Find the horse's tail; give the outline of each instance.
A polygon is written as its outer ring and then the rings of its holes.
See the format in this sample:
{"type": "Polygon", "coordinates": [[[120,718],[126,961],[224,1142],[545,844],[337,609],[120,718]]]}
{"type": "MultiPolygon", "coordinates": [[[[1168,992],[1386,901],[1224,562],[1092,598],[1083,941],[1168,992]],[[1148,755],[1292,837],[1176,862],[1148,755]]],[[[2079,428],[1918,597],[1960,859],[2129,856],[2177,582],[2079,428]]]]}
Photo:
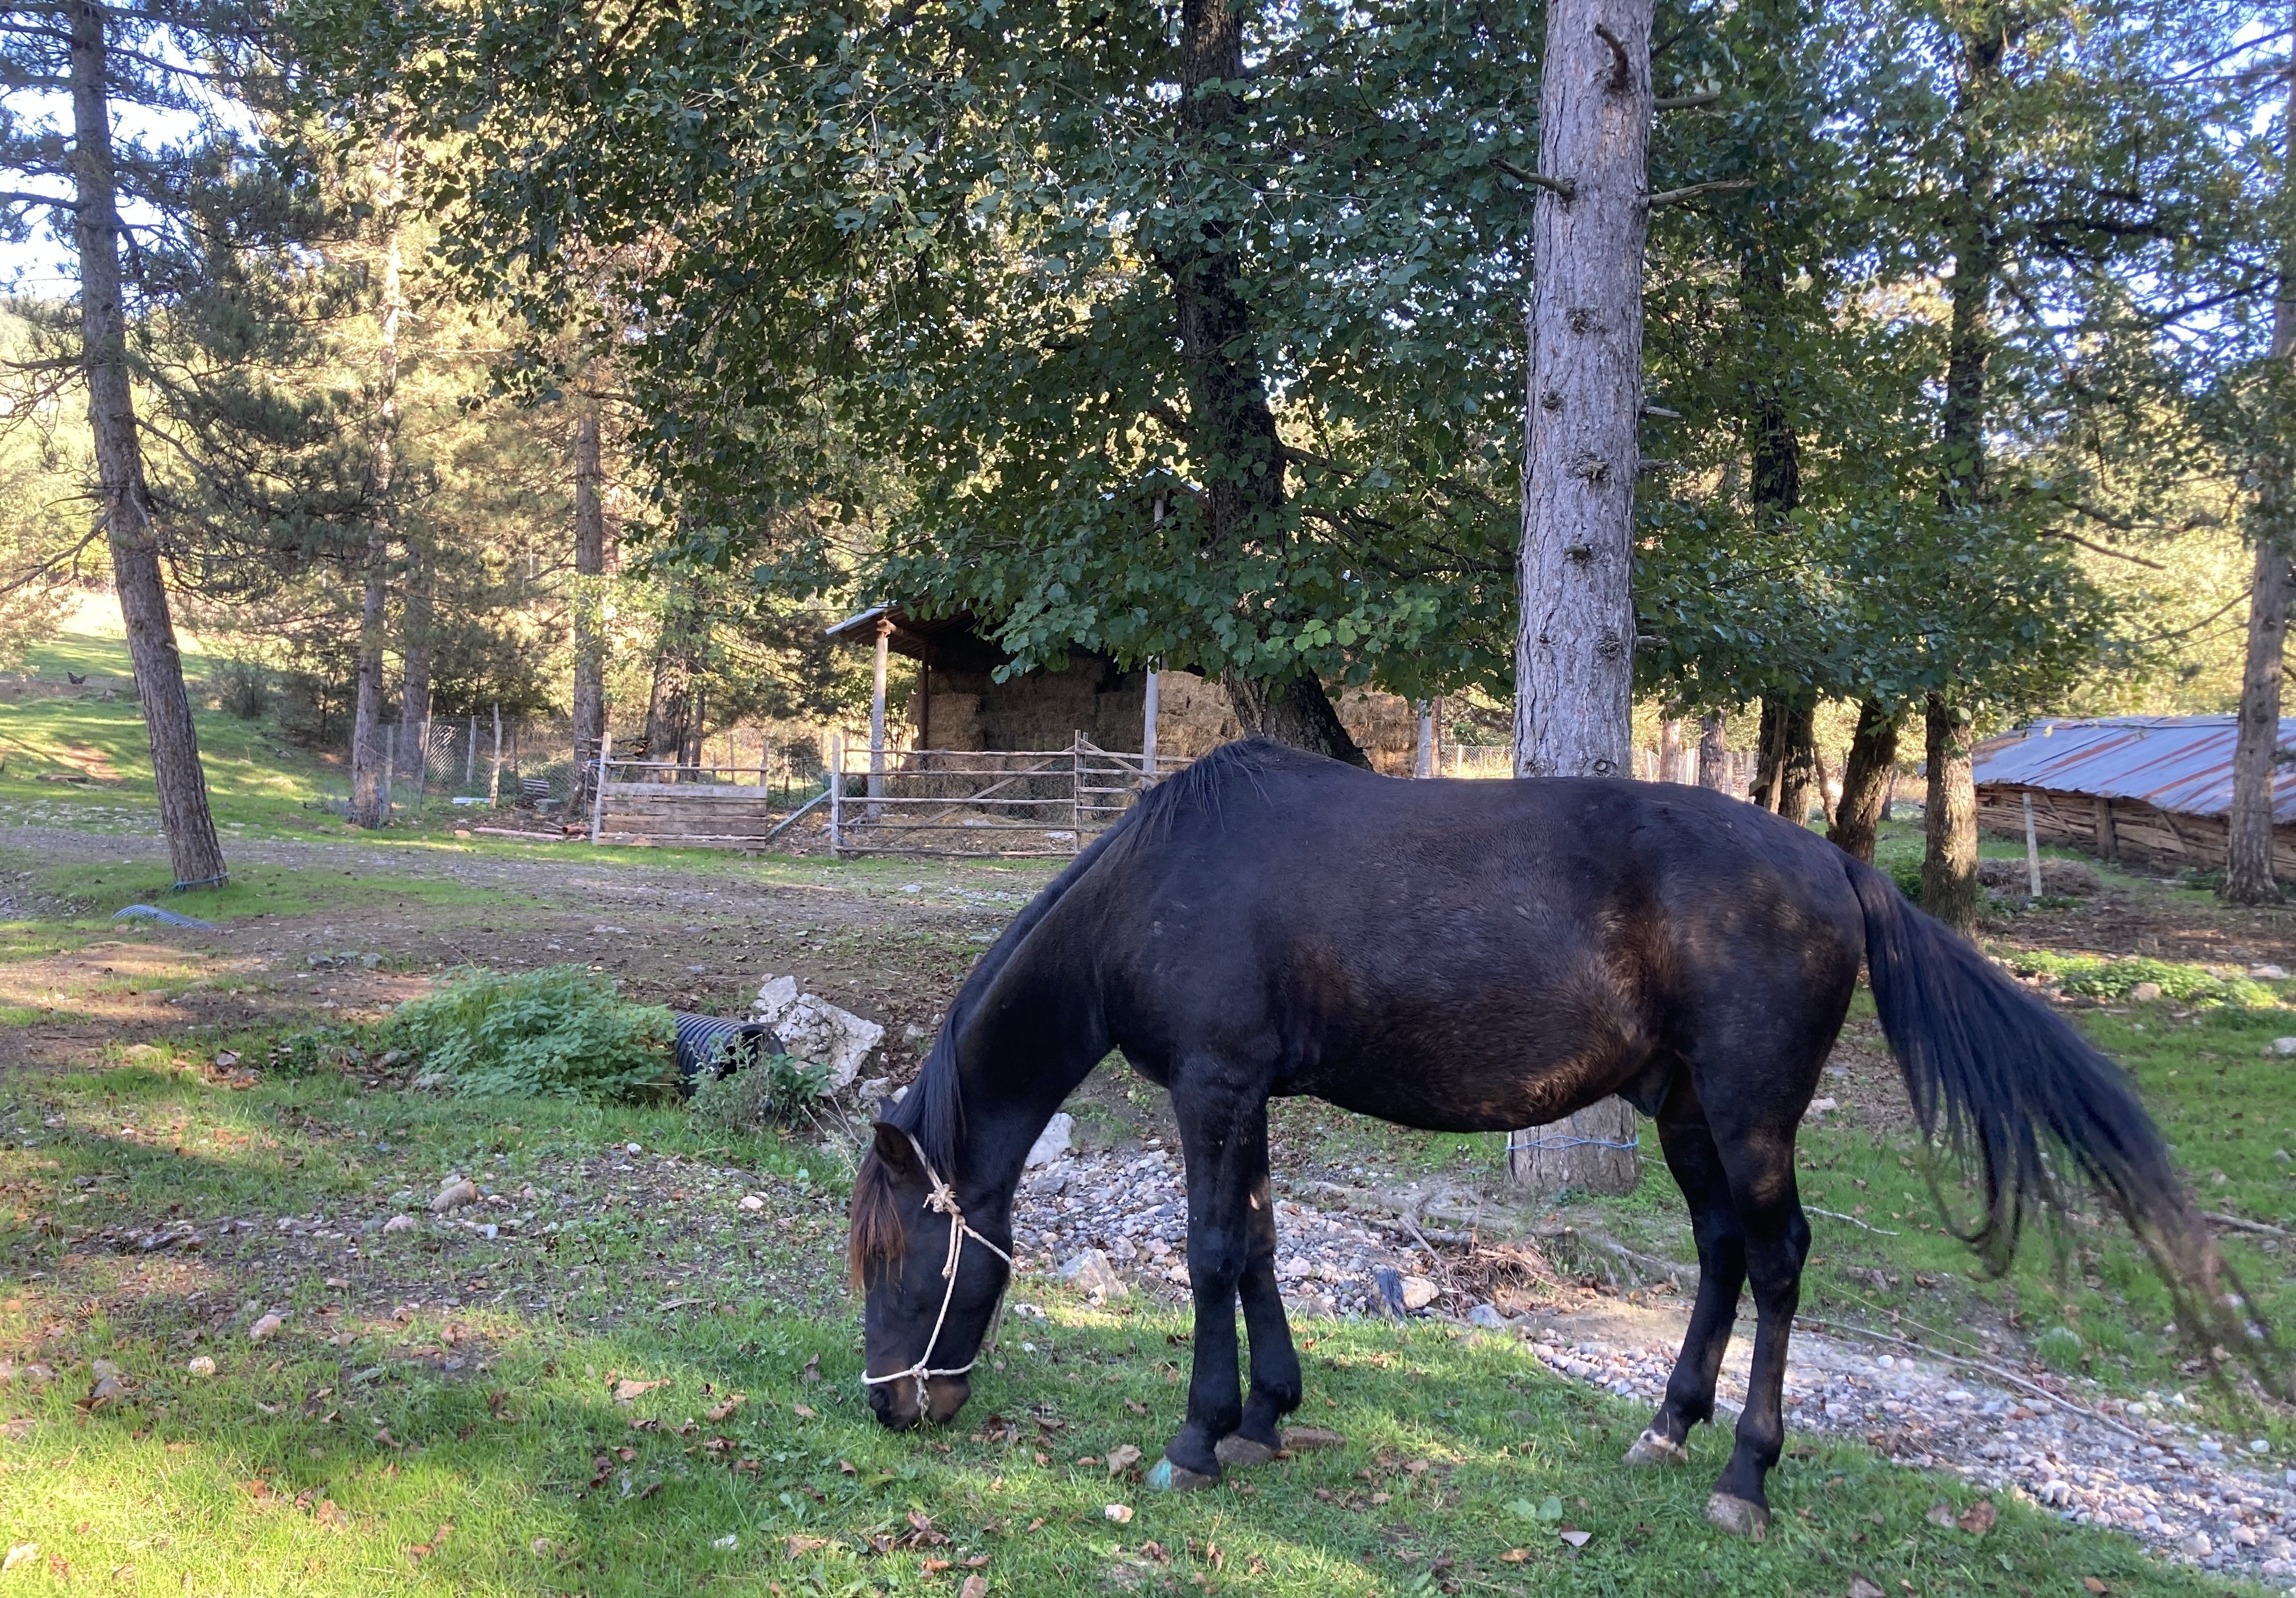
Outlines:
{"type": "Polygon", "coordinates": [[[2006,1266],[2026,1217],[2036,1209],[2062,1212],[2078,1188],[2091,1189],[2122,1217],[2170,1286],[2180,1321],[2209,1340],[2258,1351],[2247,1323],[2215,1300],[2221,1260],[2172,1165],[2162,1137],[2120,1069],[2085,1040],[2066,1019],[2013,981],[1973,945],[1908,904],[1885,874],[1853,858],[1846,864],[1866,923],[1867,961],[1881,1023],[1899,1062],[1924,1138],[1943,1127],[1954,1152],[1980,1177],[1985,1213],[1963,1236],[1996,1271],[2006,1266]]]}

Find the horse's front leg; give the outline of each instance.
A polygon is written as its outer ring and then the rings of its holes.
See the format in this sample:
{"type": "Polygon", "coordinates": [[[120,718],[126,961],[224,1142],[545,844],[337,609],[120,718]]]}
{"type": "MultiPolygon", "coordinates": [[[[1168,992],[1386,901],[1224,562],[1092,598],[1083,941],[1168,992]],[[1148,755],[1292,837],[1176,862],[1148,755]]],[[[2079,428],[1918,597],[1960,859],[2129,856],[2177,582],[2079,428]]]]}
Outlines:
{"type": "MultiPolygon", "coordinates": [[[[1172,1095],[1185,1159],[1189,1215],[1187,1258],[1196,1316],[1186,1421],[1166,1448],[1166,1462],[1150,1477],[1152,1485],[1187,1487],[1215,1484],[1222,1475],[1218,1444],[1242,1423],[1236,1313],[1237,1296],[1252,1259],[1254,1232],[1264,1235],[1268,1290],[1273,1292],[1273,1217],[1267,1196],[1265,1095],[1222,1080],[1217,1066],[1208,1072],[1176,1072],[1172,1095]]],[[[1292,1364],[1291,1388],[1297,1393],[1296,1357],[1292,1364]]],[[[1254,1364],[1259,1365],[1260,1338],[1254,1337],[1254,1364]]],[[[1279,1301],[1274,1325],[1282,1327],[1279,1301]]]]}
{"type": "Polygon", "coordinates": [[[1269,1180],[1263,1105],[1255,1143],[1256,1168],[1247,1198],[1245,1264],[1238,1288],[1249,1346],[1250,1382],[1239,1426],[1216,1444],[1216,1454],[1224,1464],[1247,1465],[1267,1463],[1281,1448],[1278,1421],[1299,1407],[1302,1396],[1301,1371],[1283,1305],[1275,1268],[1276,1234],[1269,1180]]]}

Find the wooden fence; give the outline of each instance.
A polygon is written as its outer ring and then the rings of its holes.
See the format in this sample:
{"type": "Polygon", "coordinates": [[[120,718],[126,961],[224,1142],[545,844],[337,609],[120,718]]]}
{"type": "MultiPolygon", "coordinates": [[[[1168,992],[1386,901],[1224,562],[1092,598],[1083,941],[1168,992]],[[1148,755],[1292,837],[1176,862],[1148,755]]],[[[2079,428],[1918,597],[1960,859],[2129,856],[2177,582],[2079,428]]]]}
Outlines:
{"type": "Polygon", "coordinates": [[[1078,734],[1066,750],[873,751],[866,744],[840,740],[832,756],[829,831],[835,853],[1027,857],[1072,856],[1123,814],[1146,788],[1186,764],[1183,761],[1158,762],[1152,755],[1103,750],[1078,734]]]}

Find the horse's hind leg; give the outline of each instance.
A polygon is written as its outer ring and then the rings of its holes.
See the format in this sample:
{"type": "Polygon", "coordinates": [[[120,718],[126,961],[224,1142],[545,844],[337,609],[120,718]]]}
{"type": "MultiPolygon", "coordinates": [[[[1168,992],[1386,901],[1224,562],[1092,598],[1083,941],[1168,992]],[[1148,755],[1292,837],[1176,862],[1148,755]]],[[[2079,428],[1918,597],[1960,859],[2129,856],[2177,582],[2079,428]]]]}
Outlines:
{"type": "Polygon", "coordinates": [[[1810,1243],[1810,1230],[1799,1201],[1793,1167],[1793,1128],[1791,1122],[1781,1127],[1755,1127],[1720,1140],[1732,1192],[1745,1233],[1745,1259],[1759,1316],[1749,1378],[1747,1401],[1737,1425],[1734,1449],[1708,1504],[1708,1518],[1727,1529],[1759,1539],[1767,1531],[1770,1515],[1763,1482],[1784,1450],[1783,1385],[1793,1315],[1798,1307],[1800,1280],[1810,1243]]]}
{"type": "Polygon", "coordinates": [[[1660,1109],[1658,1127],[1663,1155],[1687,1203],[1700,1265],[1700,1282],[1685,1337],[1656,1416],[1626,1456],[1633,1463],[1675,1464],[1686,1463],[1685,1438],[1692,1426],[1712,1419],[1716,1389],[1746,1273],[1746,1240],[1722,1159],[1685,1071],[1660,1109]]]}

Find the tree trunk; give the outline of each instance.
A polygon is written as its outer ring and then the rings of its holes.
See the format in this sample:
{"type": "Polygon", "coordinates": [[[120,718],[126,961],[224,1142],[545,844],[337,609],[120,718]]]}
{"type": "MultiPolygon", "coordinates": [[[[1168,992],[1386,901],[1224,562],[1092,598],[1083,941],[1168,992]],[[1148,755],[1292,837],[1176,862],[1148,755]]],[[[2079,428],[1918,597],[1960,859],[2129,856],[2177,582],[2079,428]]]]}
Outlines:
{"type": "MultiPolygon", "coordinates": [[[[1177,332],[1191,406],[1190,455],[1199,463],[1204,486],[1201,507],[1207,545],[1229,555],[1280,533],[1285,501],[1286,456],[1270,406],[1236,254],[1223,244],[1230,224],[1212,217],[1198,222],[1195,237],[1156,258],[1171,284],[1177,332]]],[[[1209,160],[1240,108],[1234,94],[1210,86],[1243,80],[1242,7],[1234,0],[1183,0],[1178,58],[1178,115],[1185,145],[1205,150],[1209,160]]],[[[1221,676],[1244,732],[1368,767],[1369,761],[1341,724],[1313,673],[1293,671],[1264,682],[1232,668],[1221,676]]]]}
{"type": "Polygon", "coordinates": [[[432,695],[431,680],[434,643],[433,576],[424,553],[409,542],[408,557],[410,568],[406,582],[401,619],[402,684],[398,774],[419,805],[427,786],[432,695]]]}
{"type": "Polygon", "coordinates": [[[1697,754],[1697,782],[1699,786],[1728,792],[1732,788],[1726,719],[1722,713],[1713,712],[1702,717],[1701,723],[1701,735],[1697,754]]]}
{"type": "MultiPolygon", "coordinates": [[[[2238,716],[2226,873],[2219,892],[2226,902],[2247,905],[2277,902],[2281,896],[2273,872],[2274,812],[2284,653],[2291,580],[2291,557],[2296,544],[2296,472],[2283,449],[2276,447],[2259,471],[2260,488],[2256,503],[2257,544],[2244,669],[2238,716]]],[[[2282,240],[2283,276],[2273,307],[2270,356],[2276,363],[2287,363],[2296,349],[2296,231],[2282,240]]],[[[2292,163],[2296,163],[2296,76],[2289,78],[2288,117],[2283,127],[2292,163]]],[[[2296,178],[2283,177],[2283,206],[2296,208],[2296,178]]]]}
{"type": "Polygon", "coordinates": [[[1369,769],[1369,759],[1346,730],[1320,683],[1312,675],[1300,675],[1277,681],[1247,677],[1231,670],[1221,678],[1246,736],[1267,738],[1289,747],[1308,750],[1369,769]]]}
{"type": "Polygon", "coordinates": [[[1805,691],[1784,703],[1782,766],[1779,785],[1778,814],[1799,826],[1807,825],[1811,800],[1822,793],[1823,778],[1815,740],[1816,692],[1805,691]]]}
{"type": "Polygon", "coordinates": [[[348,819],[356,825],[377,828],[389,821],[383,780],[386,754],[381,727],[388,570],[392,532],[398,329],[402,308],[400,229],[398,217],[399,156],[395,138],[387,141],[381,196],[384,234],[378,357],[378,400],[373,449],[373,504],[364,556],[364,588],[357,662],[357,689],[352,740],[352,789],[348,819]]]}
{"type": "Polygon", "coordinates": [[[1779,807],[1786,758],[1785,748],[1786,713],[1781,697],[1772,692],[1762,697],[1756,754],[1756,766],[1751,798],[1758,807],[1775,813],[1779,807]]]}
{"type": "Polygon", "coordinates": [[[106,11],[92,0],[67,0],[70,74],[74,128],[70,162],[77,207],[74,224],[82,318],[81,360],[96,468],[98,505],[112,564],[153,770],[160,820],[177,887],[223,885],[228,874],[209,806],[201,758],[167,595],[127,365],[127,325],[119,261],[120,225],[110,117],[106,11]]]}
{"type": "Polygon", "coordinates": [[[708,627],[707,602],[700,578],[688,575],[673,578],[665,597],[656,647],[646,727],[646,759],[656,762],[683,762],[693,717],[694,679],[706,650],[708,627]]]}
{"type": "Polygon", "coordinates": [[[1657,780],[1666,783],[1686,783],[1694,781],[1694,754],[1685,741],[1685,719],[1677,716],[1660,719],[1657,780]]]}
{"type": "MultiPolygon", "coordinates": [[[[1949,322],[1946,387],[1940,419],[1940,508],[1974,511],[1982,501],[1987,473],[1985,433],[1988,373],[1992,345],[1991,299],[2001,261],[1993,222],[1995,174],[1987,135],[1972,130],[1980,119],[2005,46],[1997,31],[1962,35],[1964,70],[1954,113],[1962,143],[1955,177],[1960,212],[1956,223],[1955,268],[1948,286],[1949,322]]],[[[1928,694],[1925,711],[1929,766],[1923,907],[1958,930],[1974,936],[1978,897],[1975,800],[1967,711],[1956,704],[1951,687],[1928,694]]]]}
{"type": "Polygon", "coordinates": [[[1940,694],[1931,693],[1924,703],[1928,774],[1925,855],[1922,875],[1922,909],[1966,937],[1976,932],[1978,839],[1968,715],[1940,694]]]}
{"type": "MultiPolygon", "coordinates": [[[[1547,12],[1541,93],[1541,174],[1569,186],[1570,198],[1542,187],[1535,201],[1534,250],[1538,266],[1529,316],[1529,371],[1516,671],[1515,768],[1518,775],[1630,776],[1635,616],[1630,586],[1643,384],[1643,265],[1647,213],[1647,140],[1652,111],[1649,64],[1652,0],[1552,0],[1547,12]]],[[[1511,1140],[1514,1179],[1544,1191],[1630,1192],[1639,1180],[1640,1160],[1628,1144],[1638,1139],[1634,1109],[1615,1097],[1511,1140]]]]}
{"type": "Polygon", "coordinates": [[[1841,794],[1828,834],[1831,840],[1850,855],[1869,864],[1873,861],[1898,741],[1898,713],[1871,701],[1861,701],[1857,726],[1844,767],[1841,794]]]}
{"type": "Polygon", "coordinates": [[[574,809],[586,815],[605,725],[603,680],[605,638],[603,611],[604,534],[601,422],[597,400],[586,398],[577,420],[575,441],[574,517],[576,581],[572,603],[574,668],[572,695],[573,737],[577,765],[574,809]]]}

